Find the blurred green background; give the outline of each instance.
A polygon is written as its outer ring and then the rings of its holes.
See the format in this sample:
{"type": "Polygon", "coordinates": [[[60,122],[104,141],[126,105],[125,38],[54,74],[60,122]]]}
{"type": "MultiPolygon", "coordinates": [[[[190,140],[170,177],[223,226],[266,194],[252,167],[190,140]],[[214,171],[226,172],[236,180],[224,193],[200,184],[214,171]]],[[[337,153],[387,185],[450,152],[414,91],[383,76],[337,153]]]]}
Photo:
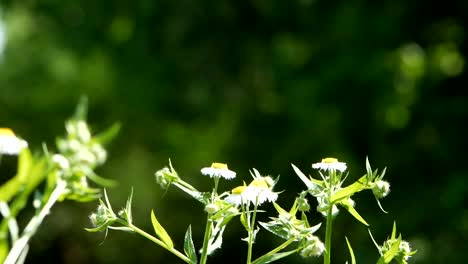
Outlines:
{"type": "MultiPolygon", "coordinates": [[[[185,229],[192,223],[196,247],[201,246],[205,215],[200,204],[173,187],[166,193],[154,182],[154,172],[166,165],[169,157],[180,176],[201,190],[209,190],[211,182],[198,171],[213,161],[226,162],[239,178],[220,186],[228,190],[249,178],[248,170],[254,166],[263,174],[282,175],[276,190],[285,190],[278,202],[285,207],[291,206],[295,195],[305,187],[292,171],[290,163],[294,163],[306,173],[313,174],[311,164],[330,155],[348,163],[351,181],[364,175],[366,155],[375,169],[388,167],[386,178],[392,183],[392,192],[382,203],[388,215],[381,213],[370,193],[357,194],[357,209],[370,224],[375,238],[380,242],[390,234],[393,222],[418,251],[411,263],[463,263],[468,249],[468,227],[466,150],[468,146],[464,126],[468,120],[468,99],[466,65],[467,48],[466,35],[468,1],[437,2],[396,0],[381,2],[352,0],[344,1],[302,0],[280,1],[253,0],[249,1],[150,1],[105,1],[1,0],[0,5],[0,127],[10,127],[38,151],[44,141],[52,148],[56,136],[64,134],[63,121],[71,116],[80,96],[86,94],[90,101],[89,122],[93,131],[101,131],[117,121],[123,124],[121,132],[109,149],[109,160],[98,172],[103,176],[117,180],[120,185],[108,191],[115,208],[123,207],[132,185],[135,191],[134,210],[136,224],[151,232],[149,212],[154,209],[181,249],[185,229]]],[[[87,233],[83,228],[90,226],[88,216],[98,203],[81,204],[67,202],[57,205],[32,241],[27,263],[179,263],[178,259],[143,238],[127,233],[111,231],[104,242],[104,234],[87,233]]],[[[378,256],[365,227],[343,211],[337,219],[334,234],[334,263],[344,263],[348,256],[344,236],[349,236],[359,263],[374,263],[378,256]]],[[[226,232],[224,247],[211,258],[211,263],[243,263],[246,253],[245,233],[235,219],[226,232]]],[[[262,231],[254,248],[254,255],[261,255],[281,242],[272,235],[262,231]]],[[[321,263],[320,259],[304,259],[296,255],[278,263],[321,263]]],[[[318,223],[324,219],[318,213],[311,213],[311,222],[318,223]]]]}

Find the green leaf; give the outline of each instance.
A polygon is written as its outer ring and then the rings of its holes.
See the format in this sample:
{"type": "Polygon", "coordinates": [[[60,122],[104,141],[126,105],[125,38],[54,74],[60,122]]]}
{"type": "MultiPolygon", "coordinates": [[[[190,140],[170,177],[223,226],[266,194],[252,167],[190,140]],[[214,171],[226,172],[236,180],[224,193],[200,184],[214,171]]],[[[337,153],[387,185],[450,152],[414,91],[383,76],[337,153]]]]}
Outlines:
{"type": "Polygon", "coordinates": [[[395,220],[393,226],[392,231],[391,238],[393,241],[396,237],[396,223],[395,220]]]}
{"type": "Polygon", "coordinates": [[[391,262],[397,253],[398,253],[400,244],[402,239],[401,234],[398,238],[398,240],[392,244],[391,248],[380,258],[382,259],[383,257],[383,263],[387,264],[391,262]]]}
{"type": "Polygon", "coordinates": [[[153,209],[151,212],[151,218],[152,224],[156,234],[168,248],[173,248],[174,246],[172,240],[166,231],[158,221],[155,215],[153,209]]]}
{"type": "Polygon", "coordinates": [[[287,211],[280,207],[277,203],[273,202],[273,204],[275,208],[279,214],[280,215],[289,214],[287,211]]]}
{"type": "Polygon", "coordinates": [[[0,239],[0,263],[4,263],[4,261],[6,258],[9,252],[9,248],[7,240],[2,239],[1,241],[0,239]]]}
{"type": "Polygon", "coordinates": [[[191,264],[197,264],[197,256],[196,252],[192,238],[192,234],[191,227],[190,224],[185,234],[184,243],[184,251],[187,257],[191,260],[191,264]]]}
{"type": "Polygon", "coordinates": [[[354,193],[362,191],[364,188],[364,184],[366,181],[366,176],[362,176],[361,178],[354,183],[344,188],[333,194],[329,202],[333,204],[345,198],[352,196],[354,193]]]}
{"type": "Polygon", "coordinates": [[[277,253],[270,255],[267,254],[259,258],[252,262],[252,264],[259,264],[270,263],[272,262],[288,256],[297,252],[297,249],[293,250],[284,252],[277,253]]]}
{"type": "Polygon", "coordinates": [[[101,144],[105,145],[112,141],[118,134],[120,130],[121,126],[121,124],[120,123],[116,123],[104,131],[99,133],[98,134],[94,136],[94,139],[101,144]]]}
{"type": "Polygon", "coordinates": [[[81,97],[77,105],[74,116],[73,118],[76,120],[85,120],[87,115],[88,104],[88,100],[86,96],[81,96],[81,97]]]}
{"type": "Polygon", "coordinates": [[[321,185],[321,181],[310,179],[298,168],[293,164],[291,164],[295,172],[298,176],[304,183],[309,190],[313,189],[312,190],[317,188],[317,185],[321,185]]]}
{"type": "Polygon", "coordinates": [[[245,213],[241,213],[240,218],[240,220],[242,224],[247,231],[249,230],[249,224],[246,218],[246,214],[245,213]]]}
{"type": "Polygon", "coordinates": [[[364,224],[364,225],[369,226],[369,225],[363,218],[347,200],[343,200],[343,201],[339,203],[354,217],[359,221],[364,224]]]}
{"type": "Polygon", "coordinates": [[[93,172],[91,172],[87,174],[87,177],[92,181],[99,185],[103,186],[104,187],[113,187],[117,185],[117,182],[114,180],[104,178],[98,175],[93,172]]]}
{"type": "Polygon", "coordinates": [[[11,200],[13,196],[17,194],[20,189],[22,185],[26,183],[30,171],[33,164],[33,158],[29,149],[25,148],[21,152],[18,159],[18,163],[17,174],[12,178],[5,183],[0,187],[0,200],[7,202],[11,200]]]}
{"type": "Polygon", "coordinates": [[[349,241],[347,237],[345,236],[346,241],[349,251],[351,259],[351,263],[354,264],[356,264],[354,253],[349,241]]]}
{"type": "Polygon", "coordinates": [[[130,194],[127,200],[125,211],[126,211],[127,221],[130,223],[132,223],[132,208],[133,192],[133,186],[130,193],[130,194]]]}

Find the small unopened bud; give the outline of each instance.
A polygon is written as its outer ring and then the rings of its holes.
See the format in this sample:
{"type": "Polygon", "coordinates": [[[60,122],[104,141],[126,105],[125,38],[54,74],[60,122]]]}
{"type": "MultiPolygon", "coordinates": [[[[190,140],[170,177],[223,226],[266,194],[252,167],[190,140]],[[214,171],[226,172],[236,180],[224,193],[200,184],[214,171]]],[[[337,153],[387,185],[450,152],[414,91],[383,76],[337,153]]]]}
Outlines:
{"type": "Polygon", "coordinates": [[[322,255],[325,249],[323,242],[321,242],[319,238],[315,236],[309,236],[306,240],[306,244],[304,248],[300,251],[300,255],[303,257],[316,257],[322,255]]]}
{"type": "Polygon", "coordinates": [[[117,218],[113,212],[108,208],[105,206],[101,204],[102,205],[99,205],[96,212],[91,214],[89,217],[91,222],[93,226],[97,227],[101,227],[105,228],[110,225],[117,220],[117,218]]]}
{"type": "Polygon", "coordinates": [[[211,204],[213,203],[206,205],[205,210],[206,212],[210,214],[214,214],[214,213],[218,212],[219,208],[216,204],[211,204]]]}
{"type": "Polygon", "coordinates": [[[303,197],[298,197],[297,200],[297,207],[299,211],[308,211],[310,210],[310,206],[307,199],[303,197]]]}
{"type": "Polygon", "coordinates": [[[57,164],[60,169],[64,170],[68,170],[70,167],[70,165],[68,159],[63,156],[64,155],[58,154],[54,154],[52,157],[52,161],[56,164],[57,164]]]}
{"type": "Polygon", "coordinates": [[[81,120],[76,123],[76,127],[77,137],[83,142],[88,142],[91,138],[91,134],[89,130],[88,126],[85,121],[84,121],[81,120]]]}
{"type": "Polygon", "coordinates": [[[176,172],[175,171],[171,171],[169,168],[165,167],[163,169],[159,170],[155,173],[156,182],[163,188],[165,189],[169,187],[169,186],[172,182],[176,182],[179,178],[176,172]]]}
{"type": "Polygon", "coordinates": [[[381,180],[376,182],[375,182],[372,188],[372,191],[375,197],[379,199],[384,197],[387,196],[390,190],[390,185],[388,182],[381,180]]]}

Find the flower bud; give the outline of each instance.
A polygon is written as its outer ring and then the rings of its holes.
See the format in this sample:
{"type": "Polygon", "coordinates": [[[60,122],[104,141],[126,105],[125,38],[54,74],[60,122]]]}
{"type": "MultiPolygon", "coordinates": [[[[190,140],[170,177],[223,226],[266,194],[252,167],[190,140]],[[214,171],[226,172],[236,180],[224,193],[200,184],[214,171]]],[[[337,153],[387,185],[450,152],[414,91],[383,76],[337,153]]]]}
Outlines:
{"type": "Polygon", "coordinates": [[[307,199],[303,197],[298,197],[297,200],[297,207],[299,211],[308,211],[310,210],[310,206],[307,199]]]}
{"type": "Polygon", "coordinates": [[[171,171],[169,168],[165,167],[163,169],[159,170],[155,173],[156,182],[163,188],[165,189],[169,187],[169,186],[172,182],[176,182],[179,178],[176,172],[175,171],[171,171]]]}
{"type": "Polygon", "coordinates": [[[305,244],[306,244],[304,248],[300,251],[300,255],[303,257],[314,257],[322,255],[325,250],[325,246],[324,246],[323,242],[320,241],[318,237],[312,235],[312,236],[307,237],[305,244]]]}
{"type": "Polygon", "coordinates": [[[211,203],[211,204],[206,205],[205,207],[205,211],[209,214],[213,214],[217,212],[218,212],[219,208],[216,204],[211,203]]]}
{"type": "Polygon", "coordinates": [[[92,224],[94,226],[97,228],[106,228],[110,225],[117,220],[117,218],[113,212],[108,208],[105,206],[101,204],[102,205],[99,205],[96,212],[91,214],[89,217],[92,224]]]}
{"type": "Polygon", "coordinates": [[[376,182],[375,182],[373,186],[372,187],[372,191],[375,197],[379,199],[384,197],[387,196],[390,190],[390,184],[386,181],[381,180],[376,182]]]}

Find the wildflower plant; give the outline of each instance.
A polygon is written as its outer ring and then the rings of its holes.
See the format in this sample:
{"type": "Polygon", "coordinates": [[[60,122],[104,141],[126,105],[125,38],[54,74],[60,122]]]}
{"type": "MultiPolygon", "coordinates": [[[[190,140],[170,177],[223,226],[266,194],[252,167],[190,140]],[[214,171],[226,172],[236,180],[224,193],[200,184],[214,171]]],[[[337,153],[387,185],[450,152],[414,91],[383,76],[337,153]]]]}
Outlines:
{"type": "Polygon", "coordinates": [[[66,136],[57,138],[57,153],[53,152],[44,144],[42,153],[32,154],[26,141],[16,137],[10,129],[0,127],[0,156],[5,155],[18,155],[18,165],[17,174],[0,186],[0,212],[2,216],[0,224],[0,262],[7,264],[14,264],[23,263],[27,254],[31,237],[36,234],[45,217],[49,214],[53,206],[58,202],[65,200],[74,200],[80,202],[92,201],[100,196],[101,189],[90,187],[88,179],[102,186],[113,185],[112,181],[102,178],[95,173],[95,169],[106,161],[107,153],[104,147],[116,134],[119,128],[118,124],[99,134],[92,134],[86,122],[86,99],[83,99],[78,106],[75,115],[66,122],[66,136]],[[34,214],[22,231],[16,219],[19,213],[28,206],[28,200],[33,195],[33,203],[34,214]]]}
{"type": "MultiPolygon", "coordinates": [[[[390,184],[383,179],[386,170],[379,172],[371,169],[370,163],[366,159],[366,174],[353,183],[346,186],[344,184],[349,175],[346,164],[334,158],[325,158],[320,162],[313,164],[312,168],[317,170],[318,178],[308,177],[292,163],[292,168],[306,187],[297,197],[289,210],[284,209],[276,202],[280,193],[273,190],[279,179],[264,175],[254,168],[250,172],[251,179],[247,185],[245,178],[243,184],[228,191],[218,191],[219,180],[232,180],[238,176],[236,172],[230,170],[226,164],[214,162],[210,167],[201,168],[201,174],[214,180],[211,191],[201,191],[182,179],[169,161],[169,166],[162,168],[155,173],[156,182],[164,189],[175,186],[202,204],[206,215],[205,230],[201,249],[197,250],[194,245],[190,224],[185,234],[183,250],[179,250],[168,233],[157,219],[153,210],[150,215],[155,235],[146,232],[133,224],[131,211],[133,192],[131,192],[124,209],[117,213],[113,211],[106,192],[95,213],[91,214],[90,219],[94,227],[87,230],[93,232],[102,231],[106,232],[110,229],[126,231],[136,233],[152,241],[167,250],[186,263],[207,263],[208,257],[221,248],[223,243],[223,235],[231,220],[238,217],[248,235],[240,240],[247,243],[247,264],[262,264],[276,261],[296,253],[305,258],[323,256],[323,263],[327,264],[331,263],[331,254],[333,222],[342,208],[365,226],[370,226],[358,212],[352,196],[364,190],[370,190],[383,212],[380,200],[389,194],[390,184]],[[284,240],[284,242],[263,255],[254,259],[253,248],[257,234],[262,230],[268,231],[284,240]],[[325,239],[321,239],[316,233],[323,225],[322,218],[310,221],[307,215],[312,207],[309,201],[309,195],[317,201],[316,209],[324,216],[325,228],[325,239]],[[257,213],[267,213],[259,208],[266,203],[272,203],[276,211],[275,216],[271,216],[267,222],[257,222],[257,213]]],[[[381,247],[374,241],[381,256],[377,261],[378,264],[389,263],[394,260],[401,264],[406,262],[416,252],[411,250],[409,243],[401,240],[401,234],[397,239],[395,226],[391,236],[381,247]]],[[[348,239],[346,239],[352,263],[356,263],[354,252],[348,239]]]]}

